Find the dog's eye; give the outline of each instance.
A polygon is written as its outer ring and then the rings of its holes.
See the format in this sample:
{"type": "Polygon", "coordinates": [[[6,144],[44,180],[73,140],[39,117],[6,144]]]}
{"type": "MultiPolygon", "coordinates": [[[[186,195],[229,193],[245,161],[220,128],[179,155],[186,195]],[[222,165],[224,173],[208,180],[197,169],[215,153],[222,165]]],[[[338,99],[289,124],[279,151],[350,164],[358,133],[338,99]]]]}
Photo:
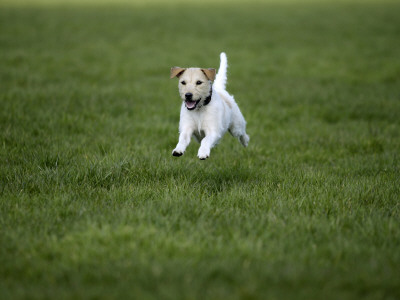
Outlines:
{"type": "Polygon", "coordinates": [[[186,85],[186,82],[184,81],[181,82],[182,85],[186,85]]]}
{"type": "Polygon", "coordinates": [[[196,85],[198,85],[202,84],[202,80],[201,82],[200,80],[196,82],[196,85]]]}

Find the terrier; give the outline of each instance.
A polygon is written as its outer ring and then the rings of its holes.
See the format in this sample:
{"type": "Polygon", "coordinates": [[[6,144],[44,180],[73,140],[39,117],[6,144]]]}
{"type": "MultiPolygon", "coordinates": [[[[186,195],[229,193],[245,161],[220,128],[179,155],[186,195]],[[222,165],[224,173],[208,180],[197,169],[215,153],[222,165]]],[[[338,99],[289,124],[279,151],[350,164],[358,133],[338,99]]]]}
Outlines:
{"type": "Polygon", "coordinates": [[[200,143],[200,147],[198,151],[198,158],[205,161],[210,155],[210,151],[219,141],[228,130],[232,136],[237,137],[243,146],[247,148],[249,141],[249,137],[246,133],[246,122],[233,96],[228,93],[225,88],[227,79],[227,59],[226,55],[223,51],[220,55],[220,65],[217,75],[215,69],[189,68],[185,68],[175,67],[171,68],[171,78],[177,77],[179,80],[179,94],[183,101],[180,112],[179,133],[179,141],[176,147],[172,152],[172,156],[182,156],[190,142],[192,136],[200,143]]]}

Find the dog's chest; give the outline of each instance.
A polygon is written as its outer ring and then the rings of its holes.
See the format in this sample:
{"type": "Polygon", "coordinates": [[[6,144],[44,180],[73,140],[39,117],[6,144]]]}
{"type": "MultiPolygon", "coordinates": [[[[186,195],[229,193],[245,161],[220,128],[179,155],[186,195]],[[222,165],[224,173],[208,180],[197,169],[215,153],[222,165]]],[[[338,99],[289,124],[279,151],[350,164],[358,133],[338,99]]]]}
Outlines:
{"type": "Polygon", "coordinates": [[[194,113],[190,115],[191,123],[195,130],[194,131],[199,133],[201,136],[201,134],[205,129],[207,126],[208,121],[207,114],[206,114],[203,112],[194,112],[194,113]]]}
{"type": "Polygon", "coordinates": [[[218,123],[218,116],[216,116],[212,107],[203,107],[199,110],[191,111],[187,111],[185,107],[182,111],[180,123],[180,130],[183,131],[186,129],[188,129],[194,133],[196,132],[199,136],[212,130],[216,127],[216,123],[218,123]]]}

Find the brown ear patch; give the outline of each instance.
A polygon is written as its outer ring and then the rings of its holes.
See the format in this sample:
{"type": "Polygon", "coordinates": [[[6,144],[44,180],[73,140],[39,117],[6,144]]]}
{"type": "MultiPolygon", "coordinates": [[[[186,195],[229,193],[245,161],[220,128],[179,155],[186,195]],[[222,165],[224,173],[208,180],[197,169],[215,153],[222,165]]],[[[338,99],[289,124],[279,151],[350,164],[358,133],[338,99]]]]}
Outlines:
{"type": "Polygon", "coordinates": [[[216,74],[216,69],[212,68],[207,68],[209,69],[201,69],[201,70],[210,81],[214,81],[216,74]]]}
{"type": "Polygon", "coordinates": [[[171,70],[170,77],[171,79],[175,77],[178,77],[179,78],[186,69],[185,68],[177,67],[172,67],[171,70]]]}

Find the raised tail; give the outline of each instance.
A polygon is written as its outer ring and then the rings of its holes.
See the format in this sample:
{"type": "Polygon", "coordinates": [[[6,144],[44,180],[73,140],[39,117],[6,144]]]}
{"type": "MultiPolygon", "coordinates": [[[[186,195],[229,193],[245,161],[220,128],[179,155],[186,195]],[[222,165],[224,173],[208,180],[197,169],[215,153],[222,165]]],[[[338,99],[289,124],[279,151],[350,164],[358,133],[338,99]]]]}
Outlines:
{"type": "Polygon", "coordinates": [[[220,66],[216,75],[216,77],[214,81],[214,88],[218,89],[219,90],[225,90],[226,83],[227,79],[227,66],[228,68],[227,62],[227,58],[225,53],[223,51],[220,55],[220,66]]]}

